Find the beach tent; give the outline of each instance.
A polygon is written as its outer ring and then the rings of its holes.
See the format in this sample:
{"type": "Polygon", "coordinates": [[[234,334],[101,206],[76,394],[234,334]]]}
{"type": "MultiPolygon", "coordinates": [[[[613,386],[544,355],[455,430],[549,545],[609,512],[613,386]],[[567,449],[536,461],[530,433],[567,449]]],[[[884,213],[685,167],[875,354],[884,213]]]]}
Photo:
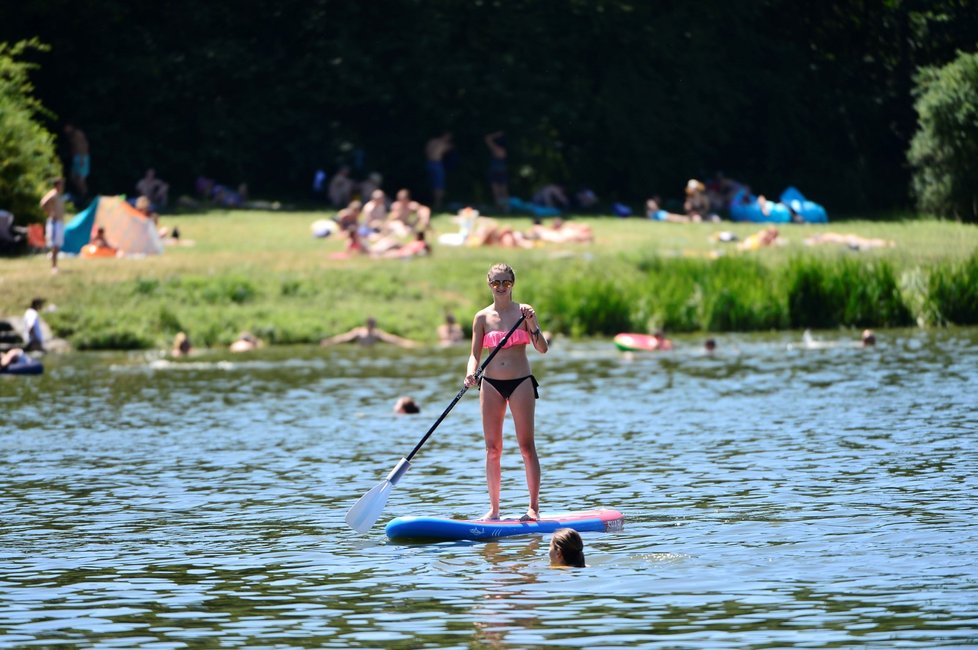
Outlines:
{"type": "Polygon", "coordinates": [[[65,228],[64,252],[78,254],[85,245],[89,243],[93,232],[99,227],[104,227],[107,241],[125,255],[144,254],[162,254],[163,245],[153,221],[144,216],[121,197],[100,196],[95,198],[85,210],[77,214],[65,228]]]}

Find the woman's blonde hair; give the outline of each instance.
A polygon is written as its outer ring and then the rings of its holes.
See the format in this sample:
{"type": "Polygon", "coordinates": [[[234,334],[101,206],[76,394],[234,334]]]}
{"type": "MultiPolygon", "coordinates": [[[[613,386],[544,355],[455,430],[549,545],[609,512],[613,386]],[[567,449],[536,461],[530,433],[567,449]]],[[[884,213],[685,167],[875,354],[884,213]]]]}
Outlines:
{"type": "Polygon", "coordinates": [[[515,271],[509,265],[502,263],[498,263],[491,266],[488,272],[487,277],[491,278],[494,273],[505,273],[509,275],[515,284],[515,271]]]}

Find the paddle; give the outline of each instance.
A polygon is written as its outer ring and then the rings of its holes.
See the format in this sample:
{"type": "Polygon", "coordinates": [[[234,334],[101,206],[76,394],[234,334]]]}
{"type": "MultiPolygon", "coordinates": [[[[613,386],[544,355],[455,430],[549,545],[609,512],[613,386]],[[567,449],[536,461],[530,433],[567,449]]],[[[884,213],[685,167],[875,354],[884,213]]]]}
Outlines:
{"type": "MultiPolygon", "coordinates": [[[[408,455],[400,460],[384,480],[361,497],[349,510],[345,519],[346,523],[357,532],[364,533],[376,522],[385,506],[390,492],[410,466],[410,461],[467,391],[468,387],[464,385],[452,401],[408,455]]],[[[476,380],[481,379],[485,369],[494,357],[526,318],[522,313],[517,322],[507,333],[481,364],[476,373],[476,380]]]]}

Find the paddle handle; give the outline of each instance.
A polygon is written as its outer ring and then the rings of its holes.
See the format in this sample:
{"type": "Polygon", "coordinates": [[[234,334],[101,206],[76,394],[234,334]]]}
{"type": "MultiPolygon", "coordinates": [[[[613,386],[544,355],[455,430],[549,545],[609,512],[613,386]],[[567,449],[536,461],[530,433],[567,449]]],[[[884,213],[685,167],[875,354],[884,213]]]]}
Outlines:
{"type": "MultiPolygon", "coordinates": [[[[426,442],[435,430],[465,394],[469,387],[464,385],[449,405],[434,423],[405,459],[408,463],[426,442]]],[[[502,349],[511,336],[525,320],[525,314],[521,314],[517,322],[507,333],[500,342],[489,354],[479,367],[476,373],[476,378],[480,379],[485,369],[500,349],[502,349]]]]}

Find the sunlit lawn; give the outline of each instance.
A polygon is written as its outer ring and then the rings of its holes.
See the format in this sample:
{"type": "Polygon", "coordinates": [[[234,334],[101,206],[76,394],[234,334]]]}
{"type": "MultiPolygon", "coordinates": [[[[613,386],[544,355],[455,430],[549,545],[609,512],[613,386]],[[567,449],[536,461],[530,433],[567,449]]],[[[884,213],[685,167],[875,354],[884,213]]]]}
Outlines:
{"type": "MultiPolygon", "coordinates": [[[[206,328],[209,341],[222,342],[239,329],[274,320],[283,331],[282,319],[293,313],[296,331],[282,337],[310,338],[352,325],[369,313],[389,322],[400,320],[399,331],[427,338],[444,310],[467,310],[485,299],[482,276],[488,266],[498,261],[511,262],[522,278],[545,277],[559,260],[580,259],[600,278],[619,272],[630,263],[656,256],[663,258],[730,256],[750,256],[774,267],[798,255],[890,260],[897,269],[963,259],[978,249],[978,227],[936,220],[852,221],[819,225],[779,225],[783,244],[754,252],[739,252],[734,244],[716,242],[715,234],[727,230],[742,239],[763,226],[731,223],[687,224],[658,223],[639,218],[575,217],[593,227],[596,241],[590,245],[542,244],[527,250],[441,246],[434,235],[431,258],[404,260],[359,259],[333,260],[328,255],[343,248],[342,238],[317,239],[311,236],[310,223],[329,215],[315,212],[216,211],[207,213],[163,217],[162,225],[179,227],[183,237],[194,245],[167,246],[163,256],[98,260],[64,257],[59,275],[52,275],[45,255],[0,259],[0,314],[20,314],[32,296],[41,295],[63,310],[90,315],[100,322],[137,318],[146,320],[140,327],[161,342],[175,326],[206,328]],[[209,299],[164,290],[181,277],[252,286],[255,295],[246,301],[206,304],[209,299]],[[893,247],[856,252],[840,246],[805,246],[803,240],[811,234],[832,231],[893,240],[893,247]],[[147,310],[162,310],[162,315],[144,316],[147,310]]],[[[433,221],[437,233],[454,232],[458,226],[445,214],[433,221]]],[[[500,219],[519,230],[530,228],[528,216],[500,219]]]]}

